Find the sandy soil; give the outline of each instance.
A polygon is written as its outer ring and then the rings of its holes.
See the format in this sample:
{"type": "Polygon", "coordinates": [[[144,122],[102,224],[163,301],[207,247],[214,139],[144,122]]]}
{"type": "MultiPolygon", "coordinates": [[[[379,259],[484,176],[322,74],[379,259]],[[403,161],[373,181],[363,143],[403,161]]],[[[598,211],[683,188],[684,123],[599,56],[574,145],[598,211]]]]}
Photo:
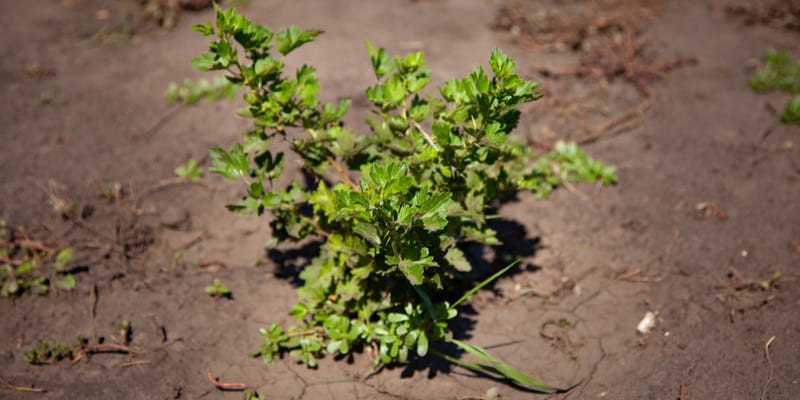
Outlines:
{"type": "MultiPolygon", "coordinates": [[[[661,4],[646,27],[660,55],[693,55],[698,62],[669,72],[664,80],[651,85],[650,109],[625,131],[600,136],[585,148],[595,157],[619,167],[619,184],[597,190],[591,185],[576,185],[583,196],[563,189],[541,202],[526,194],[501,208],[501,215],[514,223],[503,233],[525,257],[525,266],[476,298],[467,334],[508,362],[557,386],[583,382],[569,393],[537,395],[432,359],[418,360],[368,377],[371,361],[366,353],[343,360],[324,359],[315,371],[286,358],[269,367],[246,355],[259,345],[259,329],[273,322],[290,322],[287,312],[295,300],[292,284],[277,273],[279,265],[266,256],[267,220],[228,214],[223,205],[241,195],[243,188],[212,175],[203,185],[156,186],[174,177],[173,169],[193,157],[208,165],[207,148],[233,144],[247,124],[232,117],[236,102],[208,103],[175,111],[162,101],[167,83],[201,75],[187,61],[207,47],[203,37],[187,27],[214,16],[211,10],[182,14],[177,28],[169,32],[141,19],[141,5],[137,1],[51,0],[0,2],[0,42],[5,50],[0,67],[1,99],[0,218],[75,247],[77,290],[0,301],[0,378],[11,385],[43,387],[46,393],[25,393],[0,385],[0,399],[241,399],[241,393],[217,391],[206,378],[207,367],[222,380],[247,382],[272,399],[478,399],[494,386],[506,399],[793,399],[800,390],[800,129],[778,124],[762,142],[758,136],[775,121],[787,98],[780,94],[754,94],[745,84],[754,64],[769,47],[798,50],[798,33],[766,26],[747,26],[723,13],[724,1],[675,1],[661,4]],[[70,341],[77,335],[113,336],[121,320],[132,321],[132,354],[99,354],[81,362],[31,366],[21,354],[41,340],[70,341]],[[216,276],[234,291],[233,299],[215,301],[202,291],[216,276]],[[637,334],[636,326],[647,311],[657,312],[657,326],[648,335],[637,334]],[[50,204],[55,195],[84,216],[64,217],[50,204]],[[782,277],[766,291],[740,284],[769,280],[776,270],[782,277]],[[725,219],[696,210],[699,203],[714,203],[727,215],[725,219]],[[117,184],[123,198],[106,201],[97,192],[117,184]],[[31,75],[34,64],[53,73],[31,75]],[[767,358],[763,347],[774,336],[767,358]],[[118,34],[132,26],[132,35],[118,34]]],[[[348,121],[357,126],[368,110],[361,91],[374,79],[362,44],[365,38],[396,53],[423,50],[437,82],[468,72],[498,46],[515,57],[525,75],[542,81],[552,100],[595,89],[599,94],[571,102],[579,111],[546,99],[526,108],[520,134],[539,144],[576,136],[584,121],[604,121],[642,102],[642,94],[621,78],[598,84],[598,80],[538,75],[533,65],[575,65],[577,54],[535,52],[490,27],[499,3],[488,1],[257,1],[243,7],[250,18],[277,28],[293,24],[327,31],[315,43],[297,51],[291,60],[318,67],[326,100],[354,96],[354,109],[348,121]]]]}

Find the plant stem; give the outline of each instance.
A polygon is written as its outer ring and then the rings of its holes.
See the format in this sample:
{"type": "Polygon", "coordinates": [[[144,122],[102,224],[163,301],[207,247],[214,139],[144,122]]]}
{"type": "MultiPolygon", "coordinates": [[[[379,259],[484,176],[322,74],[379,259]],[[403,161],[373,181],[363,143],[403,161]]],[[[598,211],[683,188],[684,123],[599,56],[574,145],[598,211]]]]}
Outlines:
{"type": "Polygon", "coordinates": [[[346,173],[340,164],[336,160],[329,156],[328,155],[327,160],[344,180],[347,184],[351,186],[354,190],[359,191],[360,189],[358,185],[356,185],[346,173]]]}
{"type": "Polygon", "coordinates": [[[316,327],[314,328],[313,328],[301,331],[289,332],[284,335],[288,337],[307,336],[320,333],[324,333],[324,328],[320,327],[316,327]]]}

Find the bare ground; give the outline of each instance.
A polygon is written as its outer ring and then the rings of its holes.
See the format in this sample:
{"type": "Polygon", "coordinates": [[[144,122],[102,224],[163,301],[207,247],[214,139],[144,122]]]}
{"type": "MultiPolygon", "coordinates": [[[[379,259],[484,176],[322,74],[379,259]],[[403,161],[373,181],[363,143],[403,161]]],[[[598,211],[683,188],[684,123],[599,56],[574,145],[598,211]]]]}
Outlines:
{"type": "MultiPolygon", "coordinates": [[[[747,26],[726,16],[720,2],[666,1],[648,26],[663,54],[692,54],[698,63],[677,69],[652,86],[652,105],[635,126],[618,134],[602,135],[586,148],[594,157],[618,166],[620,183],[597,191],[591,184],[556,192],[549,200],[537,201],[524,193],[500,212],[525,230],[506,232],[527,256],[524,267],[476,298],[468,334],[507,362],[558,386],[582,381],[572,392],[549,396],[533,394],[428,358],[369,376],[371,361],[366,353],[343,360],[324,359],[316,371],[285,359],[270,367],[246,355],[260,344],[258,329],[272,322],[289,322],[294,290],[265,252],[266,221],[229,214],[222,206],[240,195],[242,189],[215,176],[204,179],[207,185],[153,186],[173,177],[173,168],[193,157],[207,163],[207,147],[234,143],[247,123],[233,118],[234,103],[203,104],[173,113],[162,101],[167,83],[200,76],[187,62],[207,45],[188,25],[213,17],[211,10],[183,14],[177,29],[165,32],[135,17],[133,35],[120,35],[124,11],[138,16],[139,3],[126,1],[68,0],[0,3],[0,41],[5,52],[0,68],[2,154],[0,165],[0,218],[42,236],[55,237],[77,248],[75,265],[85,266],[75,291],[0,302],[0,378],[10,384],[47,389],[45,393],[26,393],[0,385],[0,398],[118,399],[241,398],[241,393],[217,391],[206,378],[206,368],[222,380],[247,382],[272,399],[451,399],[478,398],[495,386],[504,398],[614,399],[793,399],[800,388],[800,283],[800,143],[797,126],[778,126],[762,141],[758,140],[787,99],[780,94],[756,95],[745,84],[754,62],[770,47],[799,50],[797,33],[763,26],[747,26]],[[122,319],[133,322],[132,354],[100,354],[73,364],[30,366],[21,353],[42,340],[70,341],[78,334],[110,337],[122,319]],[[234,300],[213,300],[202,291],[217,276],[234,291],[234,300]],[[647,335],[636,334],[636,326],[647,311],[657,312],[657,327],[647,335]],[[742,288],[739,283],[768,281],[776,270],[782,277],[770,289],[742,288]],[[52,199],[63,199],[86,217],[53,211],[52,199]],[[101,200],[97,191],[119,184],[121,201],[101,200]],[[52,67],[54,76],[28,76],[32,65],[52,67]],[[696,209],[700,203],[715,203],[728,218],[696,209]],[[176,229],[164,226],[177,214],[185,217],[176,229]],[[768,358],[764,345],[773,336],[768,358]]],[[[264,1],[253,1],[243,9],[255,21],[277,27],[293,24],[327,31],[315,43],[298,51],[292,59],[318,66],[326,98],[355,97],[352,124],[368,111],[360,93],[373,79],[362,45],[364,38],[396,52],[423,50],[438,82],[485,62],[492,47],[503,47],[529,76],[543,81],[553,99],[593,88],[591,79],[539,77],[532,65],[575,63],[575,54],[542,54],[511,44],[505,34],[490,30],[497,3],[472,1],[264,1]]],[[[520,133],[536,143],[573,135],[554,119],[558,106],[543,100],[526,109],[520,133]]],[[[601,122],[641,102],[641,94],[620,78],[604,86],[601,108],[581,110],[601,122]]]]}

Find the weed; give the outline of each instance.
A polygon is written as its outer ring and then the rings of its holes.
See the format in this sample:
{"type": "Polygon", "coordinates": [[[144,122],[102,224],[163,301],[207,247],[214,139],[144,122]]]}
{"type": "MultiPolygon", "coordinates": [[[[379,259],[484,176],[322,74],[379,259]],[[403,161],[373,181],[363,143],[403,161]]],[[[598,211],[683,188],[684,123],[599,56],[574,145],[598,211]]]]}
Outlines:
{"type": "Polygon", "coordinates": [[[179,177],[195,182],[199,180],[202,176],[203,172],[202,168],[199,167],[197,161],[191,158],[185,165],[178,166],[175,170],[175,174],[179,177]]]}
{"type": "Polygon", "coordinates": [[[324,104],[316,98],[320,87],[315,68],[304,64],[292,74],[286,74],[284,57],[323,32],[316,30],[300,30],[296,25],[276,32],[265,26],[256,25],[233,9],[216,9],[216,25],[210,22],[192,27],[206,36],[215,36],[209,51],[191,60],[197,69],[226,71],[228,81],[244,87],[247,106],[237,112],[255,122],[243,141],[229,149],[211,148],[212,172],[247,184],[247,195],[228,209],[245,214],[272,213],[272,243],[297,242],[310,237],[324,238],[320,251],[300,273],[299,299],[291,313],[301,324],[287,329],[275,324],[261,331],[265,341],[253,356],[264,356],[267,362],[286,352],[313,368],[323,354],[347,354],[357,348],[373,348],[376,366],[426,356],[429,352],[463,366],[506,377],[522,385],[549,392],[555,389],[499,361],[480,347],[457,340],[448,325],[458,314],[457,307],[468,301],[473,293],[511,268],[513,263],[465,292],[457,289],[476,277],[462,249],[466,243],[499,244],[495,231],[487,226],[489,206],[522,189],[543,197],[566,179],[615,182],[614,168],[592,160],[575,145],[559,144],[554,152],[537,159],[530,148],[509,135],[519,122],[518,105],[541,98],[537,83],[523,79],[514,72],[515,62],[496,48],[489,58],[492,77],[479,65],[467,77],[450,79],[439,90],[439,96],[422,93],[432,77],[421,52],[395,57],[366,41],[367,52],[378,82],[364,91],[374,108],[374,116],[366,121],[371,134],[357,135],[341,122],[350,105],[349,98],[334,104],[324,104]],[[272,145],[273,140],[285,140],[302,165],[306,181],[295,180],[283,188],[274,182],[283,174],[287,156],[272,145]],[[439,341],[451,343],[482,361],[474,364],[440,352],[430,345],[439,341]]]}
{"type": "Polygon", "coordinates": [[[215,299],[218,299],[224,297],[231,297],[231,292],[228,287],[222,285],[220,279],[214,278],[213,284],[205,287],[205,292],[215,299]]]}
{"type": "Polygon", "coordinates": [[[780,119],[782,123],[796,123],[800,122],[800,63],[791,60],[789,53],[785,50],[778,52],[774,50],[769,50],[764,57],[764,63],[763,67],[750,77],[747,84],[754,90],[760,92],[766,92],[777,89],[795,96],[787,105],[780,119]]]}
{"type": "Polygon", "coordinates": [[[118,326],[118,335],[120,336],[114,338],[116,342],[120,344],[125,345],[129,344],[132,337],[132,333],[133,333],[130,321],[124,319],[118,326]]]}
{"type": "Polygon", "coordinates": [[[266,396],[261,393],[258,392],[253,389],[247,389],[243,392],[244,398],[246,400],[266,400],[266,396]]]}
{"type": "Polygon", "coordinates": [[[32,364],[38,365],[53,364],[63,360],[73,360],[73,352],[71,347],[69,344],[61,342],[53,343],[49,341],[42,341],[34,348],[24,352],[23,355],[28,362],[32,364]]]}
{"type": "Polygon", "coordinates": [[[73,256],[73,250],[69,247],[48,246],[44,243],[34,240],[21,227],[14,230],[8,228],[6,221],[0,219],[0,285],[0,293],[6,297],[16,297],[28,292],[44,295],[48,294],[52,287],[65,291],[69,291],[75,288],[76,284],[74,276],[65,270],[73,256]],[[42,271],[42,264],[53,269],[50,273],[42,271]]]}
{"type": "Polygon", "coordinates": [[[76,362],[83,358],[96,353],[131,353],[131,351],[127,346],[132,339],[133,330],[130,322],[124,319],[117,327],[117,336],[112,335],[112,341],[109,343],[103,343],[102,337],[100,340],[94,339],[94,343],[88,338],[81,335],[76,336],[71,345],[65,342],[54,342],[47,340],[41,341],[35,347],[23,352],[24,358],[30,363],[36,365],[43,365],[54,364],[65,360],[76,362]]]}

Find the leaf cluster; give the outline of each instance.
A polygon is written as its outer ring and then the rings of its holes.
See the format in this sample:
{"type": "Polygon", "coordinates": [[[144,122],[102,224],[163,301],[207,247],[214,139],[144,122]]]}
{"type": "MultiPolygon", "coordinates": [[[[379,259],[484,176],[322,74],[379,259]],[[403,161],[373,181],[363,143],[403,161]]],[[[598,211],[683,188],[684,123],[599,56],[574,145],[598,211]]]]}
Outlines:
{"type": "Polygon", "coordinates": [[[764,92],[777,89],[795,96],[787,105],[781,117],[781,122],[786,123],[796,123],[800,122],[800,63],[791,60],[789,53],[786,49],[780,52],[773,50],[769,50],[764,57],[764,66],[749,78],[748,83],[753,90],[764,92]]]}
{"type": "Polygon", "coordinates": [[[40,242],[31,239],[22,228],[10,229],[5,220],[0,220],[0,294],[8,298],[20,296],[26,292],[30,292],[42,295],[48,294],[52,288],[67,291],[74,289],[76,285],[75,277],[65,269],[73,257],[73,249],[69,247],[57,248],[47,246],[40,242]],[[49,272],[43,272],[42,269],[53,269],[49,272]]]}
{"type": "Polygon", "coordinates": [[[37,346],[22,353],[24,357],[29,363],[36,365],[54,364],[63,360],[72,360],[74,355],[72,348],[69,344],[62,342],[58,342],[54,343],[50,341],[42,341],[37,344],[37,346]]]}
{"type": "MultiPolygon", "coordinates": [[[[480,65],[464,77],[451,79],[435,92],[424,91],[432,77],[421,52],[392,57],[386,50],[365,42],[377,83],[364,90],[374,112],[366,121],[369,133],[357,134],[341,122],[351,102],[323,103],[316,97],[321,86],[314,68],[304,64],[293,72],[286,71],[285,56],[320,35],[320,30],[301,30],[294,26],[276,32],[252,22],[234,10],[217,9],[216,20],[192,27],[212,39],[208,52],[193,59],[192,64],[202,70],[223,70],[229,82],[243,86],[246,107],[237,112],[253,119],[253,128],[231,149],[211,148],[211,171],[246,184],[247,195],[227,208],[243,214],[271,214],[273,243],[297,242],[313,236],[324,240],[319,253],[300,273],[303,284],[298,290],[299,301],[290,313],[300,324],[287,329],[275,324],[261,331],[265,341],[255,355],[263,355],[268,363],[286,351],[312,368],[322,354],[348,354],[356,348],[370,347],[376,350],[375,364],[404,361],[412,355],[428,355],[431,341],[453,341],[448,323],[458,315],[455,307],[470,295],[453,303],[448,292],[456,282],[472,280],[471,265],[461,249],[467,243],[500,244],[495,231],[487,225],[487,210],[518,190],[530,190],[542,197],[566,179],[609,182],[616,181],[614,169],[591,159],[574,145],[559,144],[554,152],[538,158],[522,141],[509,135],[521,119],[517,106],[541,98],[538,83],[523,79],[514,72],[515,62],[496,48],[489,57],[490,74],[480,65]],[[277,185],[289,156],[298,158],[308,179],[277,185]],[[278,141],[288,143],[290,153],[279,150],[278,141]]],[[[486,371],[508,376],[504,367],[486,371]]]]}

